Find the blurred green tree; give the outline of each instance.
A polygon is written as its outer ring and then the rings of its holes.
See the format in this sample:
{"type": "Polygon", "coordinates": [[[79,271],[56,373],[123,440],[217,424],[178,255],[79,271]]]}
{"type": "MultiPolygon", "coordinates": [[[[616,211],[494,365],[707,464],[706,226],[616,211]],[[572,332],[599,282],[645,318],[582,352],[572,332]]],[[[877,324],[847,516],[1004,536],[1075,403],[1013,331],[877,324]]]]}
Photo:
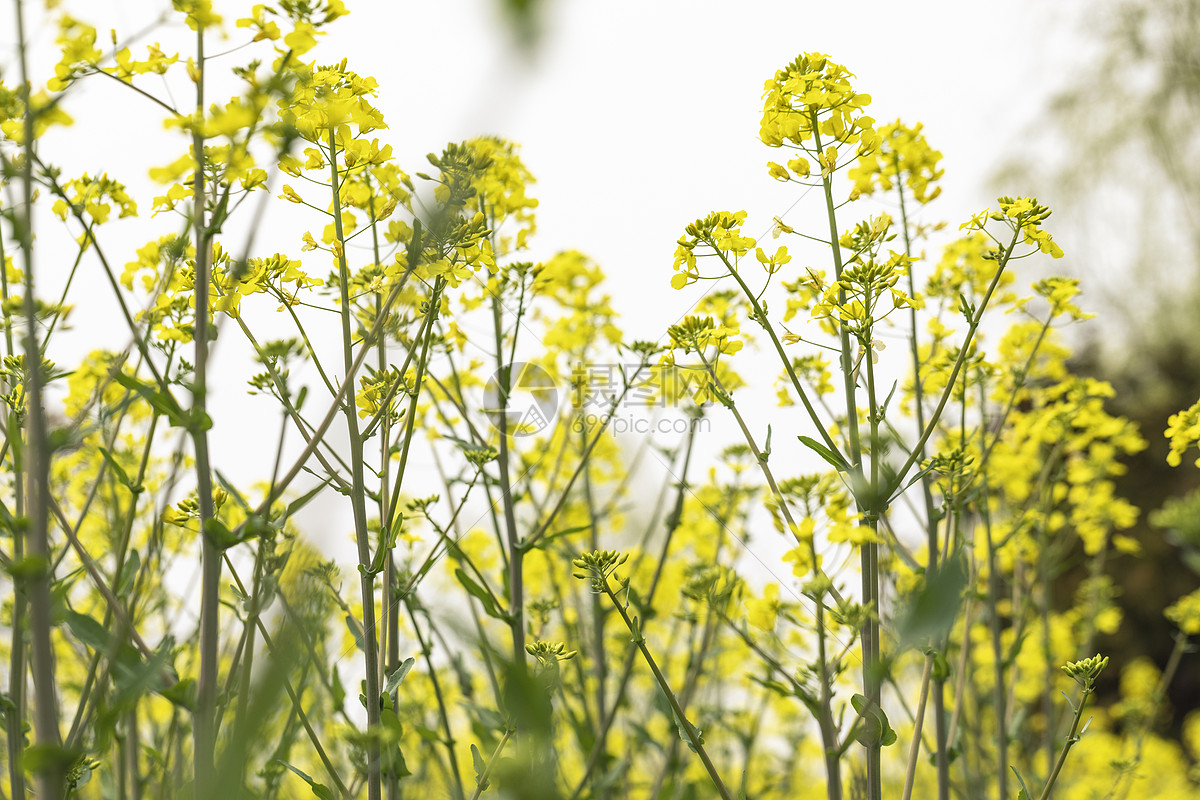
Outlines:
{"type": "MultiPolygon", "coordinates": [[[[1112,382],[1117,391],[1112,411],[1137,421],[1151,446],[1131,459],[1117,489],[1144,511],[1135,534],[1145,550],[1145,559],[1115,558],[1105,568],[1117,585],[1125,618],[1120,630],[1101,645],[1118,662],[1099,691],[1102,698],[1115,696],[1115,677],[1131,659],[1147,655],[1162,669],[1171,652],[1171,629],[1160,609],[1196,587],[1197,575],[1181,564],[1178,548],[1152,522],[1152,514],[1165,500],[1197,489],[1194,471],[1174,470],[1166,462],[1167,442],[1160,436],[1171,414],[1194,403],[1200,389],[1200,221],[1200,0],[1110,0],[1100,3],[1079,3],[1069,12],[1084,18],[1076,54],[1082,67],[1066,79],[1009,162],[995,177],[997,184],[1031,186],[1057,210],[1055,219],[1074,271],[1099,298],[1092,301],[1105,324],[1084,326],[1073,371],[1112,382]]],[[[1185,712],[1200,706],[1200,673],[1184,666],[1169,689],[1170,731],[1177,736],[1185,712]]],[[[1064,567],[1059,597],[1069,605],[1087,573],[1077,561],[1064,567]]]]}

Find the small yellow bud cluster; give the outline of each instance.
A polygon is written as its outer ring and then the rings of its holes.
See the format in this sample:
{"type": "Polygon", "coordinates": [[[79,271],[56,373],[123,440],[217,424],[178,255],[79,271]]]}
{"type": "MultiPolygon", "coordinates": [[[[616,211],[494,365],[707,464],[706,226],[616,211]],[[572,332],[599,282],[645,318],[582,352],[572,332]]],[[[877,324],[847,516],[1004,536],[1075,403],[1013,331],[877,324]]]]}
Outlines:
{"type": "MultiPolygon", "coordinates": [[[[740,257],[756,246],[756,240],[741,235],[741,229],[746,217],[746,211],[733,212],[722,211],[709,213],[705,218],[696,220],[685,228],[686,235],[678,240],[673,269],[678,273],[671,278],[672,287],[678,289],[695,282],[701,277],[698,272],[695,252],[697,248],[703,246],[723,255],[727,261],[729,256],[740,257]]],[[[786,249],[783,249],[772,259],[786,259],[786,249]]],[[[762,262],[771,272],[772,258],[762,262]]],[[[776,267],[787,261],[781,260],[773,263],[776,267]]]]}
{"type": "Polygon", "coordinates": [[[575,650],[567,651],[564,642],[546,642],[541,640],[525,644],[526,652],[537,659],[541,663],[546,666],[562,661],[570,660],[579,653],[575,650]]]}
{"type": "Polygon", "coordinates": [[[589,553],[585,553],[572,561],[573,565],[578,571],[574,572],[573,576],[579,579],[591,581],[592,592],[599,594],[606,591],[608,578],[622,565],[628,560],[628,554],[623,554],[614,550],[595,550],[589,553]]]}
{"type": "Polygon", "coordinates": [[[1089,658],[1074,662],[1069,662],[1060,668],[1083,687],[1084,694],[1090,694],[1094,689],[1095,682],[1109,662],[1109,657],[1098,654],[1089,658]]]}

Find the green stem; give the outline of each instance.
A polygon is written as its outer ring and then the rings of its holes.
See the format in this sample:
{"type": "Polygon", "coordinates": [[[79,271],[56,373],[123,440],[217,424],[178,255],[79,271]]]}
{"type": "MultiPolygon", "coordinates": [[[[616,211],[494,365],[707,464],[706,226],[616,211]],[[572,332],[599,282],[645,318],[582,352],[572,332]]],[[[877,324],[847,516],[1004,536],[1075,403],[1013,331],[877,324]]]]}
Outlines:
{"type": "MultiPolygon", "coordinates": [[[[881,677],[879,673],[878,609],[879,589],[876,572],[877,544],[872,540],[860,548],[862,603],[869,610],[861,633],[863,657],[863,692],[870,706],[879,708],[881,696],[881,677]]],[[[850,479],[862,484],[865,478],[862,463],[862,448],[859,431],[854,361],[849,328],[844,322],[838,325],[848,432],[850,479]]],[[[863,508],[858,496],[854,501],[873,532],[878,530],[879,503],[886,502],[879,487],[876,448],[875,396],[872,390],[870,399],[872,410],[872,480],[870,485],[871,507],[863,508]]],[[[822,180],[836,281],[841,282],[843,266],[836,215],[836,206],[832,193],[832,169],[822,169],[822,180]]],[[[873,740],[867,747],[867,800],[880,800],[882,795],[881,744],[873,740]]],[[[816,153],[823,152],[816,111],[810,112],[816,153]]],[[[845,288],[839,284],[838,295],[839,307],[846,304],[845,288]]],[[[869,354],[865,354],[869,374],[871,367],[869,354]]]]}
{"type": "Polygon", "coordinates": [[[509,468],[509,434],[507,425],[508,401],[511,388],[511,360],[506,366],[503,354],[504,339],[501,325],[500,304],[498,296],[493,293],[492,300],[493,331],[496,348],[496,377],[499,391],[498,404],[499,450],[498,467],[509,558],[508,574],[509,580],[509,609],[513,664],[520,674],[524,674],[526,663],[523,604],[524,600],[523,569],[524,550],[520,541],[515,518],[515,505],[512,498],[509,468]]]}
{"type": "MultiPolygon", "coordinates": [[[[325,769],[338,790],[340,798],[349,799],[355,795],[349,790],[338,773],[304,710],[301,700],[287,675],[281,675],[281,683],[289,698],[290,703],[325,769]]],[[[277,648],[274,640],[263,623],[261,613],[254,617],[253,622],[264,642],[271,658],[276,660],[294,657],[294,653],[287,648],[282,652],[277,648]]],[[[247,588],[230,563],[230,574],[239,591],[248,597],[247,588]]],[[[310,659],[311,663],[316,664],[315,659],[310,659]]]]}
{"type": "Polygon", "coordinates": [[[482,792],[484,787],[487,783],[493,768],[497,762],[502,751],[512,734],[511,730],[506,729],[502,737],[490,757],[484,770],[477,778],[477,783],[476,788],[472,795],[470,800],[478,800],[482,792]]]}
{"type": "MultiPolygon", "coordinates": [[[[687,480],[695,438],[695,427],[690,425],[685,446],[684,458],[673,508],[665,520],[666,532],[645,597],[645,607],[651,607],[661,579],[675,534],[681,525],[684,500],[688,490],[687,480]]],[[[599,763],[601,757],[607,750],[607,739],[621,705],[632,673],[633,662],[637,652],[631,649],[627,653],[621,668],[615,694],[608,708],[600,710],[603,715],[600,725],[600,730],[591,749],[583,775],[568,800],[577,800],[587,785],[589,779],[599,763]]]]}
{"type": "Polygon", "coordinates": [[[767,333],[782,363],[792,385],[824,443],[832,452],[840,454],[840,450],[826,429],[810,400],[793,368],[791,361],[787,356],[782,345],[768,319],[765,311],[754,294],[744,280],[722,252],[712,243],[714,248],[730,274],[739,285],[752,307],[753,315],[767,333]]]}
{"type": "Polygon", "coordinates": [[[523,550],[528,551],[544,536],[565,506],[574,485],[582,473],[585,465],[589,463],[592,451],[603,436],[613,415],[632,387],[638,375],[648,365],[642,360],[637,369],[624,385],[622,391],[615,399],[592,438],[580,457],[579,462],[564,486],[554,506],[534,530],[520,545],[523,550]]]}
{"type": "MultiPolygon", "coordinates": [[[[197,126],[193,133],[192,144],[195,167],[193,182],[193,232],[195,253],[194,284],[194,380],[192,388],[192,422],[191,429],[197,478],[198,521],[202,540],[200,639],[200,659],[194,727],[194,768],[198,799],[208,800],[215,781],[214,766],[216,732],[215,725],[219,668],[220,553],[205,531],[205,524],[215,516],[206,426],[198,423],[205,418],[208,342],[210,267],[210,235],[207,229],[205,162],[203,133],[197,126]]],[[[198,120],[205,114],[204,78],[205,64],[203,27],[197,23],[197,50],[196,111],[198,120]]]]}
{"type": "MultiPolygon", "coordinates": [[[[30,92],[23,1],[16,0],[16,16],[22,99],[24,103],[24,158],[21,175],[22,198],[20,215],[13,213],[24,266],[25,316],[24,367],[26,390],[27,439],[24,450],[25,455],[28,526],[24,533],[16,531],[13,538],[25,537],[29,556],[42,563],[27,585],[30,614],[30,631],[34,685],[34,726],[38,746],[54,752],[61,746],[53,648],[51,638],[53,624],[50,588],[52,576],[48,530],[49,518],[49,453],[43,398],[41,349],[38,343],[34,281],[33,238],[33,156],[36,114],[30,92]]],[[[53,758],[48,758],[37,772],[38,797],[44,800],[61,800],[65,791],[65,768],[53,758]]]]}
{"type": "Polygon", "coordinates": [[[358,360],[354,356],[350,321],[352,314],[349,295],[349,270],[344,251],[344,233],[342,223],[335,132],[332,128],[328,130],[328,146],[331,174],[332,213],[338,250],[338,272],[341,306],[340,313],[346,386],[351,387],[350,395],[343,404],[348,431],[352,474],[351,498],[360,571],[360,591],[363,610],[363,644],[365,667],[365,687],[367,722],[367,768],[368,800],[381,800],[381,764],[379,740],[374,735],[380,724],[379,662],[374,583],[374,576],[369,572],[372,561],[366,515],[363,451],[363,443],[359,433],[356,405],[353,400],[353,386],[356,369],[367,349],[365,344],[358,360]]]}
{"type": "Polygon", "coordinates": [[[699,756],[722,800],[733,800],[703,745],[695,728],[687,719],[673,691],[645,644],[645,640],[639,629],[630,618],[625,608],[605,581],[604,591],[613,603],[626,626],[634,636],[634,641],[652,672],[658,685],[670,704],[678,724],[682,729],[692,748],[699,756]]]}
{"type": "MultiPolygon", "coordinates": [[[[1005,680],[1005,657],[1002,651],[1002,633],[998,602],[1001,590],[997,551],[993,535],[990,510],[986,501],[979,503],[979,511],[986,539],[988,575],[987,603],[989,610],[989,624],[994,663],[993,694],[992,700],[996,718],[995,731],[997,751],[997,776],[998,796],[1005,799],[1008,795],[1008,774],[1009,770],[1007,684],[1005,680]]],[[[980,383],[980,418],[985,419],[986,388],[980,383]]],[[[986,498],[992,496],[988,488],[987,472],[981,472],[982,496],[986,498]]],[[[982,424],[979,429],[981,439],[987,434],[982,424]]]]}
{"type": "MultiPolygon", "coordinates": [[[[733,416],[767,483],[768,487],[776,501],[781,513],[789,527],[789,532],[798,537],[799,528],[792,515],[786,499],[779,487],[768,462],[770,458],[759,447],[747,424],[737,408],[736,404],[728,390],[720,380],[714,366],[701,351],[696,351],[710,377],[724,397],[723,403],[733,416]]],[[[841,603],[842,597],[830,580],[827,590],[841,603]]],[[[804,544],[803,540],[797,538],[798,544],[804,544]]],[[[825,574],[817,568],[818,575],[825,574]]]]}
{"type": "Polygon", "coordinates": [[[406,609],[423,656],[438,708],[439,719],[444,735],[440,742],[445,746],[449,762],[449,771],[454,783],[455,797],[461,800],[465,796],[465,792],[455,750],[456,744],[441,686],[432,658],[432,639],[427,643],[420,630],[414,610],[412,600],[407,600],[404,605],[406,609]]]}
{"type": "Polygon", "coordinates": [[[1085,688],[1076,707],[1069,733],[1066,738],[1064,746],[1054,764],[1053,769],[1042,792],[1039,796],[1039,800],[1048,800],[1051,795],[1051,791],[1061,772],[1071,749],[1079,740],[1079,727],[1088,696],[1092,693],[1091,689],[1085,688]]]}
{"type": "MultiPolygon", "coordinates": [[[[608,659],[604,631],[607,615],[599,594],[589,593],[591,609],[592,645],[593,649],[592,661],[595,671],[595,693],[594,698],[597,719],[603,718],[607,708],[608,659]]],[[[586,503],[590,545],[592,550],[600,550],[599,533],[599,522],[592,487],[590,470],[585,463],[583,475],[584,498],[586,503]]],[[[586,449],[587,441],[586,430],[582,425],[579,433],[581,450],[586,449]]],[[[608,788],[602,788],[596,800],[605,800],[609,795],[608,788]]],[[[597,736],[597,744],[603,747],[602,738],[606,738],[607,731],[603,737],[597,736]]],[[[586,702],[583,703],[586,712],[586,702]]]]}
{"type": "MultiPolygon", "coordinates": [[[[25,650],[25,618],[27,602],[23,585],[15,581],[13,588],[8,692],[10,703],[6,717],[6,735],[10,796],[21,799],[26,793],[24,772],[21,766],[27,664],[25,650]]],[[[24,514],[21,448],[16,447],[12,449],[16,513],[18,517],[24,514]]],[[[0,232],[0,297],[6,309],[10,295],[7,277],[7,260],[2,229],[0,232]]],[[[15,355],[11,315],[5,310],[3,321],[5,355],[15,355]]],[[[19,563],[24,557],[24,537],[14,534],[12,559],[19,563]]],[[[15,411],[8,409],[8,431],[15,431],[19,429],[15,411]]],[[[8,381],[3,381],[3,389],[7,391],[13,388],[8,381]]],[[[6,433],[5,454],[9,448],[9,438],[6,433]]]]}
{"type": "Polygon", "coordinates": [[[934,656],[931,651],[926,656],[921,683],[918,705],[914,718],[914,729],[906,771],[902,800],[910,800],[912,793],[915,777],[915,773],[921,744],[921,734],[931,679],[934,656]]]}
{"type": "MultiPolygon", "coordinates": [[[[946,683],[941,679],[934,679],[932,691],[936,746],[935,755],[938,779],[938,800],[949,800],[949,762],[946,737],[947,733],[944,689],[946,683]]],[[[925,419],[923,383],[918,337],[918,319],[916,305],[909,304],[910,330],[909,340],[913,366],[914,402],[917,429],[922,431],[926,428],[925,419]]],[[[922,474],[920,482],[926,511],[927,569],[936,568],[939,553],[938,534],[938,523],[935,516],[931,480],[929,474],[922,474]]],[[[912,238],[908,219],[904,183],[900,178],[899,154],[893,153],[893,164],[897,177],[896,183],[901,215],[901,220],[906,256],[912,257],[912,238]]],[[[916,295],[915,277],[910,265],[907,277],[909,297],[913,299],[916,295]]],[[[917,452],[922,464],[927,458],[927,444],[922,444],[917,452]]]]}
{"type": "Polygon", "coordinates": [[[1175,644],[1151,699],[1151,711],[1145,715],[1144,720],[1137,731],[1135,753],[1127,769],[1119,774],[1106,799],[1115,797],[1124,800],[1128,795],[1137,776],[1136,768],[1141,762],[1146,737],[1178,669],[1184,654],[1190,650],[1188,636],[1180,631],[1175,638],[1175,644]],[[1118,791],[1127,776],[1129,780],[1118,794],[1118,791]]]}
{"type": "Polygon", "coordinates": [[[973,318],[969,320],[968,330],[953,368],[937,405],[910,456],[896,473],[897,486],[902,485],[907,472],[918,460],[938,423],[954,389],[958,376],[964,365],[976,332],[982,320],[982,316],[998,286],[1002,275],[1010,259],[1021,234],[1021,229],[1018,225],[1009,244],[997,257],[997,269],[973,318]]]}

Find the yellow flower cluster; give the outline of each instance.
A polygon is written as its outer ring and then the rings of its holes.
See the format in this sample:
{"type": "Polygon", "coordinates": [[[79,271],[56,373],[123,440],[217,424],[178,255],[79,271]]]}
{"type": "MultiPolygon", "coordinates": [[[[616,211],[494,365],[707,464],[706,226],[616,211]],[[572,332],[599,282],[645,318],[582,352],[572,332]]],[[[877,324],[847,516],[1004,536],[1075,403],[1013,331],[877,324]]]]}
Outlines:
{"type": "MultiPolygon", "coordinates": [[[[1183,454],[1194,444],[1200,441],[1200,400],[1190,407],[1170,416],[1165,434],[1169,440],[1170,450],[1167,457],[1168,463],[1177,467],[1182,461],[1183,454]]],[[[1200,457],[1194,462],[1200,467],[1200,457]]]]}
{"type": "Polygon", "coordinates": [[[898,120],[878,129],[878,148],[859,156],[857,166],[848,171],[848,176],[853,184],[851,199],[877,191],[889,191],[900,181],[908,187],[918,204],[928,204],[940,194],[942,187],[934,185],[944,173],[939,164],[943,155],[930,146],[923,135],[921,123],[908,128],[898,120]]]}
{"type": "MultiPolygon", "coordinates": [[[[18,91],[8,88],[0,81],[0,133],[5,138],[19,145],[25,142],[25,104],[18,91]]],[[[71,125],[73,120],[60,104],[43,92],[38,92],[31,95],[31,103],[33,111],[33,121],[34,139],[38,138],[53,125],[71,125]]]]}
{"type": "Polygon", "coordinates": [[[356,136],[386,127],[381,113],[368,99],[376,94],[378,85],[373,77],[364,78],[347,69],[347,64],[344,60],[338,64],[297,70],[296,83],[290,96],[280,102],[280,118],[284,123],[292,125],[302,137],[320,148],[328,147],[328,132],[336,132],[335,141],[340,150],[347,148],[356,136]],[[351,124],[357,130],[352,136],[351,124]]]}
{"type": "Polygon", "coordinates": [[[1063,252],[1048,233],[1039,226],[1052,214],[1049,208],[1039,204],[1035,198],[1027,197],[1000,197],[997,202],[1000,206],[1000,211],[995,212],[985,209],[960,226],[960,230],[983,231],[987,219],[1003,223],[1016,233],[1021,242],[1035,246],[1038,250],[1055,258],[1062,258],[1063,252]]]}
{"type": "Polygon", "coordinates": [[[235,318],[239,317],[241,298],[255,294],[267,292],[282,302],[279,311],[298,302],[297,295],[301,290],[324,285],[324,280],[310,277],[302,270],[300,261],[292,260],[281,254],[275,254],[269,257],[249,259],[244,265],[234,263],[218,244],[214,244],[214,252],[212,262],[212,291],[220,297],[214,301],[213,308],[235,318]]]}
{"type": "Polygon", "coordinates": [[[1168,619],[1176,624],[1183,633],[1192,636],[1200,636],[1200,588],[1178,600],[1165,610],[1165,615],[1168,619]]]}
{"type": "Polygon", "coordinates": [[[821,53],[808,53],[801,55],[776,73],[765,85],[760,137],[766,145],[777,147],[787,144],[800,147],[812,142],[822,162],[822,172],[832,172],[836,161],[821,149],[822,135],[836,153],[835,143],[851,145],[858,144],[858,154],[870,152],[876,144],[873,119],[863,114],[863,110],[870,102],[870,95],[856,93],[850,83],[853,74],[821,53]]]}
{"type": "Polygon", "coordinates": [[[537,230],[534,212],[539,202],[526,195],[527,189],[535,180],[518,155],[518,147],[512,143],[495,137],[482,137],[467,141],[467,145],[486,167],[478,171],[472,183],[476,191],[481,210],[488,215],[495,231],[499,232],[506,222],[511,222],[515,230],[504,234],[497,240],[497,254],[502,255],[526,248],[528,238],[537,230]]]}
{"type": "MultiPolygon", "coordinates": [[[[927,284],[925,293],[928,297],[946,300],[956,304],[960,295],[965,295],[969,301],[977,302],[981,301],[995,276],[999,263],[995,255],[994,242],[984,233],[975,231],[947,244],[936,264],[927,284]]],[[[1000,276],[992,302],[998,305],[1006,305],[1016,300],[1015,295],[1004,289],[1013,283],[1015,278],[1012,272],[1006,270],[1000,276]]]]}
{"type": "Polygon", "coordinates": [[[813,319],[824,323],[827,331],[843,327],[866,348],[874,344],[872,333],[875,326],[899,309],[912,307],[913,302],[904,290],[897,287],[899,280],[907,275],[913,259],[892,251],[885,261],[880,262],[868,257],[864,259],[856,255],[843,271],[841,280],[819,287],[822,297],[814,304],[810,313],[813,319]],[[880,302],[886,296],[888,300],[887,306],[881,306],[880,302]]]}
{"type": "Polygon", "coordinates": [[[60,183],[65,197],[58,197],[53,205],[53,211],[61,220],[66,220],[69,213],[86,214],[91,224],[100,225],[108,220],[114,203],[118,206],[118,218],[137,216],[137,206],[123,184],[111,178],[105,173],[97,177],[91,177],[85,172],[81,177],[60,183]]]}
{"type": "MultiPolygon", "coordinates": [[[[700,252],[700,256],[718,254],[729,266],[729,257],[737,258],[745,254],[757,244],[753,238],[743,236],[741,230],[746,218],[746,211],[732,212],[723,211],[712,213],[688,225],[685,230],[686,235],[678,240],[673,266],[676,273],[671,280],[672,288],[680,289],[700,279],[697,263],[697,248],[703,248],[713,251],[709,253],[700,252]]],[[[776,256],[765,260],[763,264],[774,263],[771,259],[787,257],[785,248],[782,253],[777,252],[776,256]]],[[[768,267],[769,272],[775,271],[768,267]]]]}

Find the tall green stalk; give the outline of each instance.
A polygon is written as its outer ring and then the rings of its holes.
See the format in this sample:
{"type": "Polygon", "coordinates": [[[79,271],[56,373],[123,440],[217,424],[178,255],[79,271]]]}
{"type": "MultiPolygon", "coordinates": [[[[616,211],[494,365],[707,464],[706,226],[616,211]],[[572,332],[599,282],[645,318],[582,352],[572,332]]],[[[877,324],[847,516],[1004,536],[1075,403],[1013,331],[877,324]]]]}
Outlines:
{"type": "MultiPolygon", "coordinates": [[[[923,694],[931,679],[936,748],[934,756],[937,772],[938,800],[949,800],[949,764],[945,705],[945,680],[940,670],[925,670],[922,685],[923,694]]],[[[926,428],[924,402],[924,383],[921,373],[921,363],[918,339],[918,319],[916,306],[910,303],[909,312],[910,333],[909,342],[913,365],[914,408],[918,431],[926,428]]],[[[938,522],[935,512],[930,474],[922,473],[920,482],[925,511],[927,572],[937,568],[939,553],[938,522]]],[[[899,155],[893,152],[892,163],[895,174],[906,257],[913,258],[912,237],[908,218],[904,181],[900,173],[899,155]]],[[[909,298],[917,297],[915,278],[910,266],[907,277],[909,298]]],[[[918,451],[921,464],[928,458],[926,443],[922,443],[918,451]]],[[[916,728],[919,733],[923,716],[918,712],[916,728]]]]}
{"type": "Polygon", "coordinates": [[[363,643],[365,670],[365,688],[367,723],[367,778],[368,800],[381,800],[381,768],[380,745],[377,736],[380,724],[380,695],[378,637],[376,618],[374,576],[371,571],[372,560],[366,516],[363,447],[353,395],[355,372],[359,362],[355,360],[351,327],[351,306],[349,292],[349,270],[344,251],[345,240],[341,214],[340,187],[335,130],[328,130],[328,152],[331,174],[332,213],[338,250],[337,254],[345,383],[350,389],[343,406],[348,431],[352,474],[351,499],[360,576],[360,591],[363,610],[363,643]]]}
{"type": "MultiPolygon", "coordinates": [[[[24,771],[21,766],[22,744],[24,739],[25,699],[27,668],[27,659],[25,651],[27,600],[23,582],[14,581],[11,617],[11,642],[8,683],[9,705],[6,716],[6,736],[10,797],[24,797],[26,790],[24,771]]],[[[21,518],[25,512],[22,449],[16,441],[6,441],[5,449],[12,449],[16,517],[21,518]]],[[[13,328],[11,315],[5,313],[4,324],[5,355],[16,355],[12,333],[13,328]]],[[[7,412],[7,437],[19,436],[20,424],[15,410],[9,408],[7,412]]],[[[19,564],[24,558],[24,537],[15,532],[13,536],[13,560],[19,564]]],[[[0,268],[0,300],[7,304],[10,294],[6,269],[0,268]]],[[[7,264],[2,230],[0,230],[0,265],[7,264]]],[[[4,389],[10,391],[14,388],[8,380],[3,382],[4,389]]]]}
{"type": "Polygon", "coordinates": [[[31,96],[23,0],[16,0],[16,21],[21,80],[21,93],[25,108],[20,210],[14,209],[13,217],[24,267],[24,311],[25,315],[24,372],[26,403],[26,434],[24,449],[26,506],[25,531],[14,530],[14,540],[24,537],[27,548],[25,558],[34,562],[27,584],[34,691],[34,724],[37,746],[45,751],[42,765],[37,774],[38,797],[44,800],[58,800],[64,796],[66,764],[62,763],[57,692],[51,635],[53,624],[50,589],[52,574],[49,538],[49,452],[43,400],[42,353],[37,331],[33,247],[33,177],[35,122],[36,110],[31,96]]]}
{"type": "MultiPolygon", "coordinates": [[[[871,540],[860,546],[861,600],[868,613],[860,633],[863,653],[862,678],[863,691],[870,709],[879,709],[881,704],[881,688],[878,609],[879,593],[877,574],[878,546],[876,542],[880,509],[876,507],[863,508],[857,496],[855,502],[871,532],[871,540]]],[[[855,362],[848,325],[841,323],[839,329],[841,368],[846,407],[850,473],[850,479],[859,483],[863,488],[866,480],[862,462],[863,452],[860,436],[856,398],[855,362]]],[[[822,181],[836,282],[842,279],[843,266],[832,186],[832,172],[823,169],[822,181]]],[[[867,800],[882,800],[881,747],[879,741],[868,741],[867,746],[867,800]]],[[[873,385],[869,385],[872,429],[872,478],[868,490],[871,497],[879,497],[876,404],[873,385]]],[[[811,110],[810,115],[815,149],[818,153],[823,151],[816,110],[811,110]]],[[[839,285],[838,296],[839,306],[846,303],[845,289],[839,285]]],[[[870,371],[869,356],[864,359],[870,371]]]]}
{"type": "Polygon", "coordinates": [[[509,606],[509,621],[513,663],[519,676],[524,674],[526,663],[524,617],[523,559],[525,550],[518,535],[509,469],[510,454],[507,418],[509,396],[512,388],[511,359],[506,365],[504,355],[504,341],[501,323],[500,302],[498,296],[492,295],[493,330],[496,349],[496,378],[498,385],[498,397],[499,455],[497,463],[499,474],[508,550],[509,606]]]}
{"type": "MultiPolygon", "coordinates": [[[[215,726],[219,664],[219,628],[221,553],[207,533],[206,526],[214,516],[213,493],[206,425],[200,422],[207,418],[206,407],[211,238],[207,228],[205,162],[203,131],[197,126],[193,132],[192,144],[195,167],[193,182],[193,234],[195,253],[195,270],[194,375],[192,389],[192,416],[190,424],[197,475],[198,521],[202,536],[200,643],[200,664],[194,725],[194,750],[196,793],[198,798],[208,800],[215,781],[214,768],[216,732],[215,726]]],[[[203,25],[197,23],[196,97],[197,119],[203,119],[205,112],[204,74],[205,60],[203,25]]]]}

